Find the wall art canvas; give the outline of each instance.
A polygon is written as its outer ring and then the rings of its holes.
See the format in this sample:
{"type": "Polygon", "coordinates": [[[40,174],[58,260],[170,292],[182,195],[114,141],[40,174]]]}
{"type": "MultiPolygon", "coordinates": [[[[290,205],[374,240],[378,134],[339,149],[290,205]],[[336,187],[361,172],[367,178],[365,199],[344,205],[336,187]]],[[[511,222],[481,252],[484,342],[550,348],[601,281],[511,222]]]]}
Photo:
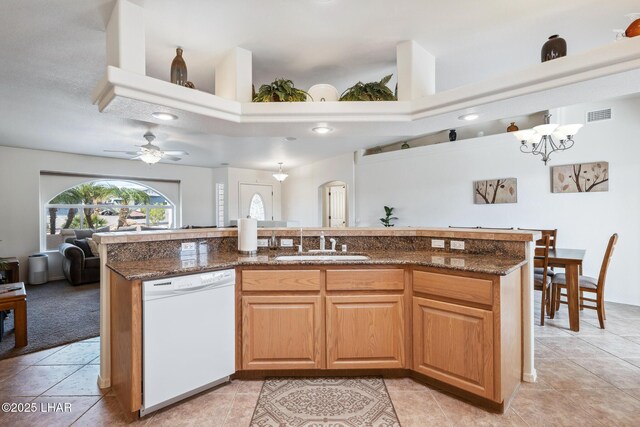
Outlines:
{"type": "Polygon", "coordinates": [[[474,181],[474,204],[492,204],[517,203],[517,178],[503,178],[499,179],[474,181]]]}
{"type": "Polygon", "coordinates": [[[608,162],[595,162],[593,163],[587,163],[558,166],[552,167],[552,189],[553,193],[599,192],[606,192],[609,188],[608,179],[609,181],[609,166],[608,162]]]}

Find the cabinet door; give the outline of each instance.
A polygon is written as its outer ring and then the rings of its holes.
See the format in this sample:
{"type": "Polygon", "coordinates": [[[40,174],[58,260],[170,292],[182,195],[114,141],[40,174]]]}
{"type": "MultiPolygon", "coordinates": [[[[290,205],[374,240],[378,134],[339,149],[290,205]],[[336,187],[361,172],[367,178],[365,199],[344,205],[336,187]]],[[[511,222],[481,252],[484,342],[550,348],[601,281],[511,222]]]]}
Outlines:
{"type": "Polygon", "coordinates": [[[413,297],[414,370],[431,377],[486,398],[493,399],[494,383],[493,315],[491,311],[422,298],[413,297]]]}
{"type": "Polygon", "coordinates": [[[321,368],[324,337],[322,325],[322,316],[320,296],[243,296],[242,301],[242,345],[243,369],[249,370],[270,369],[306,369],[321,368]]]}
{"type": "Polygon", "coordinates": [[[388,295],[375,296],[359,295],[357,296],[326,296],[327,314],[326,318],[327,338],[327,367],[331,369],[350,368],[401,368],[405,366],[404,337],[404,322],[403,295],[388,295]]]}

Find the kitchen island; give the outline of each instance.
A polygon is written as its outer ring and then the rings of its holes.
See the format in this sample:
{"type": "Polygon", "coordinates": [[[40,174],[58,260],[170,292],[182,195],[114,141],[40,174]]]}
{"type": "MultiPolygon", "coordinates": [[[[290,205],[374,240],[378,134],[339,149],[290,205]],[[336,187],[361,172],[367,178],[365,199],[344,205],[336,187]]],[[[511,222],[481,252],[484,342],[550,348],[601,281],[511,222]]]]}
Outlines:
{"type": "MultiPolygon", "coordinates": [[[[140,408],[141,336],[140,290],[143,280],[233,268],[236,272],[236,377],[251,378],[273,375],[369,375],[408,376],[437,385],[476,403],[497,411],[504,411],[522,380],[533,380],[531,256],[536,233],[445,229],[304,229],[303,247],[312,247],[320,232],[338,237],[350,247],[350,253],[364,253],[368,260],[279,260],[278,255],[295,255],[292,249],[262,250],[254,257],[241,256],[234,250],[235,230],[218,229],[197,232],[140,234],[109,233],[98,237],[106,267],[103,272],[103,298],[107,286],[109,299],[119,301],[101,315],[109,318],[108,326],[117,325],[117,334],[101,330],[102,343],[109,342],[108,369],[110,383],[123,406],[133,414],[140,408]],[[176,243],[191,239],[208,239],[210,253],[186,261],[175,252],[176,243]],[[451,239],[464,242],[464,250],[451,249],[451,239]],[[433,248],[441,243],[436,240],[445,240],[445,248],[433,248]]],[[[299,230],[270,229],[259,231],[263,235],[277,234],[279,239],[300,234],[299,230]]]]}

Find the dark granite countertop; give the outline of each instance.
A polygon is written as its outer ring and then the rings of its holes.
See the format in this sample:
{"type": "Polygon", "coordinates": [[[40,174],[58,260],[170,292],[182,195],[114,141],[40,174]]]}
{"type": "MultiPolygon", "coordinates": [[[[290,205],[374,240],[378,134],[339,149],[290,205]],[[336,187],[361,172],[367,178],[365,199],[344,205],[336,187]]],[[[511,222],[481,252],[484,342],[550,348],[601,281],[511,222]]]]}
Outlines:
{"type": "MultiPolygon", "coordinates": [[[[297,255],[293,252],[276,252],[264,251],[255,256],[247,256],[232,252],[212,252],[205,256],[164,258],[133,261],[109,262],[107,267],[129,280],[139,279],[148,280],[172,276],[191,274],[240,266],[288,266],[293,267],[303,265],[411,265],[442,268],[460,271],[473,272],[500,275],[506,275],[525,264],[525,259],[508,258],[485,254],[473,254],[441,252],[399,251],[371,252],[361,253],[371,258],[366,260],[335,261],[331,260],[311,260],[277,261],[276,257],[282,255],[297,255]]],[[[359,255],[356,253],[349,253],[343,255],[359,255]]],[[[334,255],[342,255],[338,252],[334,255]]]]}

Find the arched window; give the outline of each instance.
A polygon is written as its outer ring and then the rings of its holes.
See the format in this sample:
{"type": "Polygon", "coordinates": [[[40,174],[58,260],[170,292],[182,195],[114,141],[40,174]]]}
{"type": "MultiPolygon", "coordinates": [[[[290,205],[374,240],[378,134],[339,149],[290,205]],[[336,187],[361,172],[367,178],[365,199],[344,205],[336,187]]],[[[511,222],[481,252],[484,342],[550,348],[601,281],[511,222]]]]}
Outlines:
{"type": "Polygon", "coordinates": [[[124,231],[141,229],[174,228],[175,205],[153,188],[135,182],[116,180],[94,180],[77,185],[62,192],[50,200],[44,206],[46,222],[45,232],[46,250],[55,249],[69,235],[77,235],[71,230],[88,229],[104,231],[124,231]]]}
{"type": "Polygon", "coordinates": [[[251,199],[249,212],[249,216],[257,220],[265,220],[265,209],[264,202],[261,196],[256,192],[251,199]]]}

